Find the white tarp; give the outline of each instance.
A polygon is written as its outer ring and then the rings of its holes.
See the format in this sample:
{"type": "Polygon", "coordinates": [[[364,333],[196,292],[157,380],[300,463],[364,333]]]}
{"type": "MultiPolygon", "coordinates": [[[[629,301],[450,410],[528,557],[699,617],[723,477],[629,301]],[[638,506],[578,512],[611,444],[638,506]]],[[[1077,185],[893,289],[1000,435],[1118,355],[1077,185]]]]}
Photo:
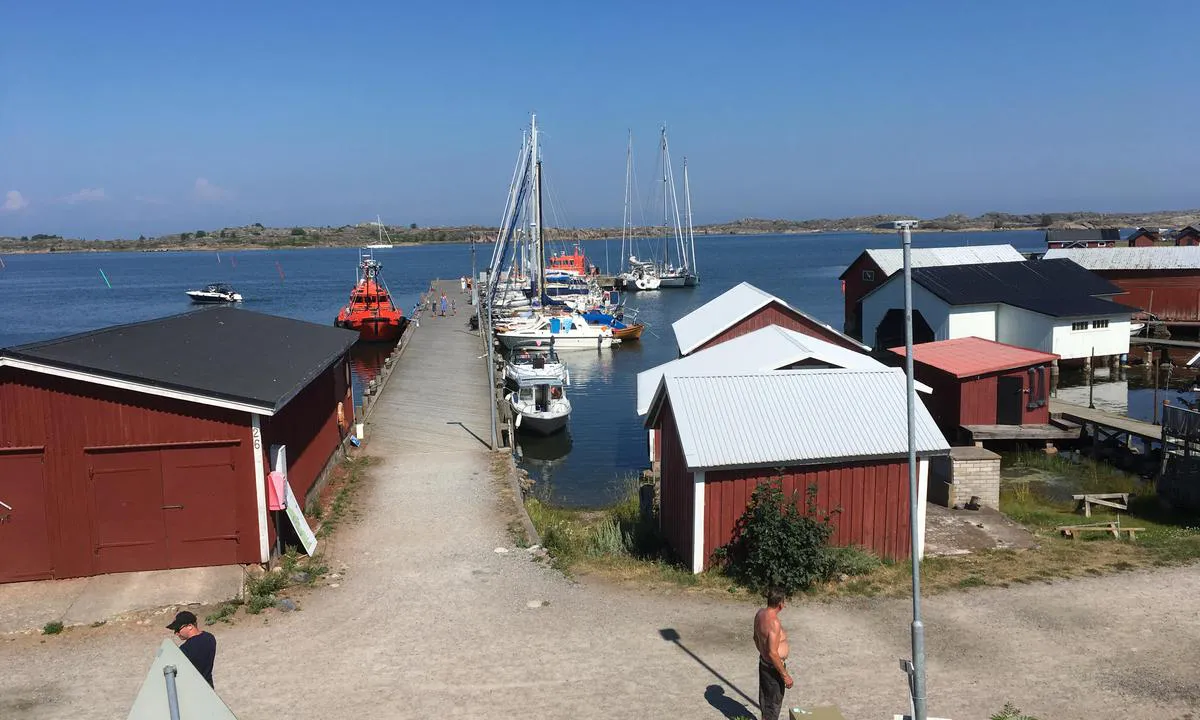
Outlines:
{"type": "Polygon", "coordinates": [[[170,717],[164,667],[173,665],[176,669],[175,681],[181,720],[237,720],[235,716],[195,668],[170,639],[164,639],[157,652],[128,716],[128,720],[163,720],[170,717]]]}

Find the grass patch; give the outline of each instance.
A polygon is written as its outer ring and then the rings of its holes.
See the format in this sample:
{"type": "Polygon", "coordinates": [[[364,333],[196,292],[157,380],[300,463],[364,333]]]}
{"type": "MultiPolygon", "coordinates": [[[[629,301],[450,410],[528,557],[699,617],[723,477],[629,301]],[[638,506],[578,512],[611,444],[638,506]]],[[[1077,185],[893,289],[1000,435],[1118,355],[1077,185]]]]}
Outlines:
{"type": "Polygon", "coordinates": [[[345,518],[352,514],[352,505],[362,482],[366,470],[370,463],[370,457],[365,455],[344,459],[332,484],[335,488],[327,509],[321,510],[318,503],[312,503],[318,506],[313,518],[324,517],[316,534],[320,538],[329,537],[345,518]]]}
{"type": "Polygon", "coordinates": [[[236,613],[241,602],[224,602],[211,613],[206,616],[205,620],[206,624],[211,625],[221,622],[228,624],[232,623],[232,618],[236,613]]]}
{"type": "Polygon", "coordinates": [[[42,629],[42,633],[45,635],[56,635],[62,633],[64,629],[64,624],[60,621],[52,621],[45,624],[42,629]]]}

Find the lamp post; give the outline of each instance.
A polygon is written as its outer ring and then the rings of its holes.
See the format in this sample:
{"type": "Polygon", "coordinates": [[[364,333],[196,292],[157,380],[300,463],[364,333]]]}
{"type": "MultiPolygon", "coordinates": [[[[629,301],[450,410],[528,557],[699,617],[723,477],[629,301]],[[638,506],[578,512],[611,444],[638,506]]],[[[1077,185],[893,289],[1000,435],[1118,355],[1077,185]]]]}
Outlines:
{"type": "Polygon", "coordinates": [[[917,220],[898,220],[894,224],[902,239],[904,281],[905,357],[907,411],[907,428],[912,584],[912,614],[911,633],[912,659],[901,663],[903,669],[908,674],[913,712],[913,720],[926,720],[925,663],[924,628],[921,615],[919,538],[916,519],[919,513],[919,501],[915,436],[916,402],[914,377],[912,288],[911,269],[911,229],[917,225],[917,220]]]}

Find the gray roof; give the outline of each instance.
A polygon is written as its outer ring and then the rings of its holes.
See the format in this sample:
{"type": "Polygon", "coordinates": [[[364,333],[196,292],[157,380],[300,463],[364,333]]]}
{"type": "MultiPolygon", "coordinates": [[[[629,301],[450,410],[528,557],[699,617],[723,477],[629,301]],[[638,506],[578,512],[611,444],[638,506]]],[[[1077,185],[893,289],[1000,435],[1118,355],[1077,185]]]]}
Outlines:
{"type": "MultiPolygon", "coordinates": [[[[668,397],[689,470],[741,467],[823,464],[907,455],[907,410],[904,374],[898,369],[875,370],[793,370],[762,373],[740,373],[717,375],[664,375],[646,423],[653,427],[668,397]]],[[[916,403],[916,452],[923,456],[949,453],[949,445],[922,403],[916,403]]]]}
{"type": "MultiPolygon", "coordinates": [[[[911,267],[925,267],[1003,262],[1017,262],[1025,260],[1024,256],[1010,244],[996,245],[935,248],[913,248],[910,253],[911,267]]],[[[895,249],[868,249],[864,251],[876,264],[887,277],[903,269],[902,249],[895,249]]]]}
{"type": "Polygon", "coordinates": [[[777,302],[797,314],[823,327],[836,336],[840,336],[866,351],[870,348],[847,336],[777,297],[746,282],[742,282],[672,323],[680,355],[686,355],[746,317],[772,302],[777,302]]]}
{"type": "Polygon", "coordinates": [[[862,369],[886,369],[885,365],[868,355],[792,330],[772,325],[732,339],[701,351],[639,373],[637,381],[637,411],[640,416],[646,414],[664,374],[697,374],[771,371],[804,361],[813,361],[837,368],[862,369]]]}
{"type": "Polygon", "coordinates": [[[1200,246],[1160,247],[1076,248],[1047,250],[1043,259],[1068,259],[1090,271],[1121,270],[1200,270],[1200,246]]]}

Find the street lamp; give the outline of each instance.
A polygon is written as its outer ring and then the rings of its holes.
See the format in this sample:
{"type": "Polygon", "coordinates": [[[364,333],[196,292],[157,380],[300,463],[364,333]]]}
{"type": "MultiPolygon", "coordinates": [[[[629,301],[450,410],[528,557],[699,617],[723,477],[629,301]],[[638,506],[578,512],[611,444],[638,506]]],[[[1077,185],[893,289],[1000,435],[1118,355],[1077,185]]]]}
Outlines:
{"type": "Polygon", "coordinates": [[[898,220],[893,223],[902,239],[904,282],[905,356],[907,415],[908,466],[910,499],[910,533],[912,574],[913,616],[911,627],[912,661],[901,661],[901,668],[908,674],[913,712],[913,720],[926,720],[924,625],[921,618],[919,537],[916,519],[919,513],[919,501],[915,436],[916,400],[915,393],[913,347],[913,320],[911,266],[911,230],[919,224],[917,220],[898,220]]]}

